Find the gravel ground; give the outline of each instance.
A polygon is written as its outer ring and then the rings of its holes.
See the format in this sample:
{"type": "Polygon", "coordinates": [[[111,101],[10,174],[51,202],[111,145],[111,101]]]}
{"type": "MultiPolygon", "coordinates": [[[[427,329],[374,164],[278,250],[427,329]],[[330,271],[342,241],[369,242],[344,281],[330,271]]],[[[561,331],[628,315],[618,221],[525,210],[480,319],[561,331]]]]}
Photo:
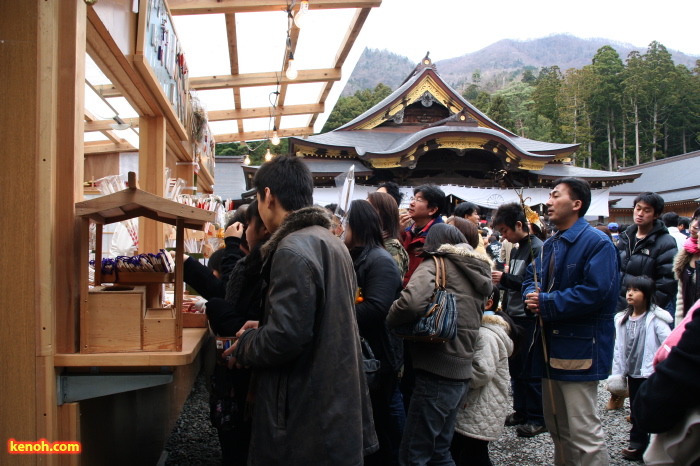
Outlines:
{"type": "MultiPolygon", "coordinates": [[[[165,465],[172,466],[220,465],[221,458],[216,430],[210,424],[207,386],[204,375],[200,373],[166,446],[167,458],[165,465]]],[[[539,435],[533,438],[518,438],[514,427],[506,427],[501,438],[490,445],[490,455],[494,465],[535,465],[552,464],[554,450],[549,433],[539,435]]],[[[603,420],[611,466],[635,464],[625,460],[620,455],[620,450],[626,447],[630,425],[625,419],[629,414],[629,400],[625,400],[625,407],[617,411],[605,411],[604,407],[609,398],[609,393],[601,386],[598,391],[598,411],[603,420]]]]}

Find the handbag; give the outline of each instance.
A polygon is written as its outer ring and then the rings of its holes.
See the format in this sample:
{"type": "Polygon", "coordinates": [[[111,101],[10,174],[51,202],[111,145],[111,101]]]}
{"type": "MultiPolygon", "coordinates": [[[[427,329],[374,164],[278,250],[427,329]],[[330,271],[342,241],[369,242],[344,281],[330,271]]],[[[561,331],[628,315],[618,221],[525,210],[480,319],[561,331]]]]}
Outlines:
{"type": "Polygon", "coordinates": [[[381,365],[380,361],[376,359],[368,343],[364,338],[360,338],[364,364],[364,369],[366,377],[367,385],[370,391],[377,391],[380,387],[380,374],[379,370],[381,365]]]}
{"type": "Polygon", "coordinates": [[[404,339],[425,342],[442,342],[455,340],[457,330],[457,323],[458,313],[454,294],[446,291],[446,271],[444,258],[432,256],[435,263],[435,289],[425,312],[416,323],[397,327],[394,331],[398,336],[404,339]]]}

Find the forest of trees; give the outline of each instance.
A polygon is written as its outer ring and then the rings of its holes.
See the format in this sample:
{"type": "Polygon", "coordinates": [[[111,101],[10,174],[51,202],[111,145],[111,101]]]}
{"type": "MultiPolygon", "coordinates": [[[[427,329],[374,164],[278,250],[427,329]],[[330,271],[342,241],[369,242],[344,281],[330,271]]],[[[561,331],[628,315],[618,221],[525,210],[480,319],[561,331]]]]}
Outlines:
{"type": "MultiPolygon", "coordinates": [[[[582,144],[572,160],[577,166],[610,170],[681,154],[700,149],[700,59],[692,70],[682,64],[675,65],[671,55],[663,45],[655,41],[651,43],[644,54],[633,50],[624,61],[612,46],[606,45],[597,50],[591,64],[563,71],[557,66],[543,67],[538,71],[533,67],[525,67],[522,73],[513,73],[509,85],[491,94],[482,89],[480,70],[472,72],[471,82],[460,86],[466,99],[500,125],[522,137],[549,142],[582,144]]],[[[375,88],[356,91],[353,95],[340,97],[323,128],[324,133],[339,127],[365,112],[391,94],[392,88],[380,82],[375,88]]],[[[217,155],[236,155],[250,153],[253,164],[261,163],[267,144],[260,144],[255,152],[235,144],[217,145],[217,155]]],[[[286,153],[286,143],[284,139],[280,146],[271,146],[272,153],[286,153]]]]}
{"type": "MultiPolygon", "coordinates": [[[[491,94],[481,89],[481,76],[478,69],[472,74],[470,83],[463,86],[463,96],[497,123],[520,136],[540,141],[582,144],[574,156],[576,166],[610,170],[689,152],[700,148],[700,60],[692,71],[684,65],[675,65],[670,54],[662,44],[653,41],[644,55],[633,50],[624,62],[613,47],[607,45],[600,48],[590,64],[580,69],[572,68],[563,73],[557,66],[540,68],[539,72],[529,67],[506,87],[491,94]]],[[[326,132],[341,126],[375,105],[391,93],[391,89],[381,83],[373,89],[366,89],[339,99],[323,129],[326,132]]]]}
{"type": "Polygon", "coordinates": [[[671,55],[663,45],[653,41],[644,54],[632,51],[624,62],[612,46],[603,46],[598,50],[591,63],[580,69],[572,68],[562,73],[558,67],[542,67],[537,75],[529,69],[525,71],[520,81],[492,94],[479,90],[479,78],[476,72],[463,96],[499,124],[522,137],[552,142],[581,144],[574,161],[577,166],[612,170],[689,152],[700,149],[700,59],[692,71],[684,65],[675,65],[671,55]]]}

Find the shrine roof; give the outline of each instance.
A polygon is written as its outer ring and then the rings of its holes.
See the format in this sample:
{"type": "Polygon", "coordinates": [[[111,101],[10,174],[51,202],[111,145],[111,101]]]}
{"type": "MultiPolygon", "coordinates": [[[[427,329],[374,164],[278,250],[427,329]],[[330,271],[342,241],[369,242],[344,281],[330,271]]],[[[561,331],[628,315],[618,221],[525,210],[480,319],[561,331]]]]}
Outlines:
{"type": "Polygon", "coordinates": [[[306,139],[292,138],[296,144],[303,145],[310,143],[320,146],[332,146],[336,148],[353,149],[360,157],[368,154],[377,155],[384,155],[398,153],[406,151],[423,141],[432,139],[449,134],[480,136],[490,139],[498,139],[502,142],[509,144],[523,154],[535,158],[540,158],[550,154],[543,154],[537,152],[555,152],[568,149],[574,151],[578,144],[558,144],[532,140],[506,134],[489,128],[469,126],[437,126],[419,130],[414,133],[365,130],[341,131],[337,130],[322,134],[311,136],[306,139]]]}

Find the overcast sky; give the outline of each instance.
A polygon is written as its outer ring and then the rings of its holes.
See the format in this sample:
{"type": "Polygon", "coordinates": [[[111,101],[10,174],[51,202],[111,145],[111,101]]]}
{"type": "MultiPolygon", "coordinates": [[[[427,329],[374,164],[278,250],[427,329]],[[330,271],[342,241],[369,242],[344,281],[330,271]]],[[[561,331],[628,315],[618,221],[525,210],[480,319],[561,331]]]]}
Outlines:
{"type": "Polygon", "coordinates": [[[644,52],[651,41],[657,40],[668,48],[700,56],[700,37],[698,33],[698,22],[700,18],[700,0],[670,0],[660,1],[638,0],[591,0],[577,1],[545,0],[517,1],[511,0],[489,1],[447,0],[383,0],[382,5],[371,12],[362,33],[362,41],[369,47],[390,50],[418,62],[428,50],[433,61],[456,57],[479,50],[501,39],[527,39],[538,38],[557,33],[569,33],[582,38],[604,38],[632,44],[644,52]]]}

